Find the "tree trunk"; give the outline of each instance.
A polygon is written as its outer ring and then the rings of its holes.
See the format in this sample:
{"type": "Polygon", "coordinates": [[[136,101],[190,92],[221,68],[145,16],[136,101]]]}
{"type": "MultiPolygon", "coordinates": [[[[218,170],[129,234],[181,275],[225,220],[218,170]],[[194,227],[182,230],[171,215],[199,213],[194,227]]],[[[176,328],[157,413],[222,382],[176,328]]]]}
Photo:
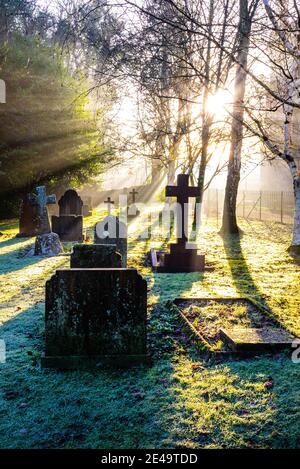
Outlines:
{"type": "Polygon", "coordinates": [[[251,18],[249,14],[248,4],[248,0],[240,0],[239,38],[238,45],[238,52],[237,59],[239,64],[236,71],[234,97],[232,119],[230,152],[229,156],[227,180],[226,185],[224,203],[223,216],[221,232],[224,234],[233,234],[239,232],[236,213],[236,206],[237,196],[240,178],[241,160],[241,155],[243,134],[244,100],[247,74],[246,73],[250,37],[251,27],[251,18]]]}
{"type": "Polygon", "coordinates": [[[169,161],[168,166],[167,183],[169,185],[173,185],[175,182],[176,164],[176,161],[177,160],[173,159],[169,161]]]}
{"type": "Polygon", "coordinates": [[[289,251],[297,254],[300,254],[300,176],[299,176],[294,179],[294,188],[295,206],[294,221],[293,236],[292,243],[289,249],[289,251]]]}
{"type": "Polygon", "coordinates": [[[202,140],[201,157],[198,176],[197,183],[199,190],[199,195],[195,201],[195,207],[193,221],[193,225],[195,228],[197,221],[201,221],[201,209],[203,200],[204,192],[204,186],[206,169],[207,165],[209,140],[210,138],[211,119],[207,114],[203,123],[201,135],[202,140]]]}

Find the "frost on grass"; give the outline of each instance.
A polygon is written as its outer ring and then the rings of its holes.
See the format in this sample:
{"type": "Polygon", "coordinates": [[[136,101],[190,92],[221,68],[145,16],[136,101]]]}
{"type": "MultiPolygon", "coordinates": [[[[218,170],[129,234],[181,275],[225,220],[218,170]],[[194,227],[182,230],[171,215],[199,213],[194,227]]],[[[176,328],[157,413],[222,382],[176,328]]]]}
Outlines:
{"type": "MultiPolygon", "coordinates": [[[[202,226],[200,247],[215,270],[199,274],[154,275],[144,262],[146,251],[153,247],[165,247],[166,239],[142,240],[137,236],[145,229],[146,222],[141,215],[129,237],[129,267],[137,267],[148,280],[149,343],[154,366],[123,371],[60,372],[39,370],[39,357],[43,350],[44,318],[44,284],[58,267],[68,266],[68,258],[24,259],[19,254],[33,241],[15,239],[16,227],[11,225],[1,226],[0,250],[1,286],[1,319],[0,338],[7,341],[7,363],[1,364],[0,413],[1,448],[146,448],[294,447],[300,447],[300,430],[298,412],[300,401],[300,367],[283,354],[250,360],[219,362],[207,361],[199,354],[181,328],[176,315],[164,305],[166,301],[179,296],[250,296],[270,309],[275,318],[293,333],[300,335],[299,298],[299,266],[286,250],[290,240],[289,228],[255,223],[243,227],[246,234],[240,239],[234,238],[224,242],[219,236],[214,222],[202,226]]],[[[90,217],[87,228],[91,228],[95,220],[90,217]]]]}

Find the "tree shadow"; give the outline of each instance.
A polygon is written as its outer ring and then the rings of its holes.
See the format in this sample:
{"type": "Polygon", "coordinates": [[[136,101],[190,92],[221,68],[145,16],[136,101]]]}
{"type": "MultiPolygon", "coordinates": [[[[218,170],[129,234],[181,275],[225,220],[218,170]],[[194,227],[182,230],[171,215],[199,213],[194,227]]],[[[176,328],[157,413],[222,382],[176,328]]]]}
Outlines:
{"type": "Polygon", "coordinates": [[[288,252],[290,256],[293,260],[293,261],[296,265],[300,266],[300,252],[297,248],[297,250],[294,250],[290,248],[289,247],[288,252]]]}
{"type": "Polygon", "coordinates": [[[225,252],[235,287],[240,296],[252,299],[258,303],[266,312],[272,318],[272,322],[278,327],[285,328],[278,318],[277,319],[266,299],[256,284],[250,271],[241,246],[241,240],[242,234],[237,234],[233,235],[228,235],[223,237],[223,241],[225,252]]]}
{"type": "MultiPolygon", "coordinates": [[[[44,258],[39,256],[27,257],[23,257],[20,252],[19,245],[24,242],[24,239],[17,238],[13,238],[0,243],[0,249],[6,247],[12,246],[15,248],[6,253],[0,253],[0,274],[7,274],[14,271],[22,270],[22,269],[39,262],[44,258]]],[[[29,248],[29,244],[28,246],[24,247],[24,255],[26,248],[29,248]]]]}

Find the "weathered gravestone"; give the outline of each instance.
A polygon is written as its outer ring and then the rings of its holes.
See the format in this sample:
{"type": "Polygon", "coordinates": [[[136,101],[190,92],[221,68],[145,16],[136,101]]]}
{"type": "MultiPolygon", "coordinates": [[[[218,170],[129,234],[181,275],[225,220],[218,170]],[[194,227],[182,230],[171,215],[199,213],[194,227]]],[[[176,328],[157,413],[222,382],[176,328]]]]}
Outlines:
{"type": "Polygon", "coordinates": [[[94,234],[94,244],[105,244],[112,245],[112,244],[117,246],[117,251],[121,254],[122,258],[122,267],[126,269],[127,263],[127,228],[126,224],[119,220],[119,218],[112,215],[108,215],[103,221],[99,222],[95,225],[94,234]]]}
{"type": "Polygon", "coordinates": [[[120,268],[122,265],[122,259],[121,254],[118,253],[116,245],[100,244],[78,244],[73,247],[73,251],[71,255],[71,268],[120,268]]]}
{"type": "Polygon", "coordinates": [[[59,216],[52,216],[52,228],[53,232],[57,233],[62,241],[83,241],[83,220],[82,211],[83,203],[81,199],[75,190],[70,189],[66,191],[66,192],[58,202],[59,206],[59,216]]]}
{"type": "Polygon", "coordinates": [[[36,194],[28,194],[25,196],[21,205],[19,225],[19,232],[18,237],[31,237],[51,232],[47,205],[54,204],[56,203],[56,199],[55,195],[47,196],[45,186],[38,186],[36,189],[36,194]]]}
{"type": "Polygon", "coordinates": [[[197,245],[187,244],[188,240],[187,236],[188,230],[188,201],[190,197],[197,197],[199,194],[199,187],[189,187],[189,175],[181,174],[177,176],[177,186],[166,186],[166,197],[177,197],[177,209],[176,213],[177,223],[177,244],[170,244],[170,254],[166,254],[162,256],[160,264],[157,268],[157,272],[167,272],[171,273],[180,272],[190,272],[203,271],[205,266],[205,255],[197,255],[197,245]]]}
{"type": "Polygon", "coordinates": [[[59,215],[74,215],[78,216],[82,215],[82,210],[83,204],[82,200],[75,190],[69,188],[61,198],[58,203],[59,207],[59,215]]]}
{"type": "Polygon", "coordinates": [[[51,232],[41,235],[37,235],[34,248],[34,256],[55,256],[63,252],[63,249],[59,237],[56,233],[51,232]]]}
{"type": "Polygon", "coordinates": [[[57,270],[55,275],[46,283],[45,348],[45,355],[42,359],[42,366],[64,369],[86,368],[92,366],[126,366],[135,365],[147,362],[147,343],[146,330],[147,308],[147,286],[146,282],[135,269],[73,269],[57,270]]]}

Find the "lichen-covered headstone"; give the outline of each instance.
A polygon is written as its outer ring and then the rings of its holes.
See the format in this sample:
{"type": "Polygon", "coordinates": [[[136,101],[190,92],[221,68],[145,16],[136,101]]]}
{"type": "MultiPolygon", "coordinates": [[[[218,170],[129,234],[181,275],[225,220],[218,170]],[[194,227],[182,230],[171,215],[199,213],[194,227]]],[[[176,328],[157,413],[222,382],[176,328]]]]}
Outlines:
{"type": "Polygon", "coordinates": [[[38,230],[37,234],[43,234],[50,233],[51,230],[47,206],[48,205],[56,203],[56,196],[54,195],[46,196],[46,190],[45,186],[36,187],[36,194],[37,192],[36,199],[37,208],[38,226],[38,230]]]}
{"type": "Polygon", "coordinates": [[[37,235],[34,248],[34,256],[55,256],[63,252],[63,249],[59,237],[56,233],[48,233],[41,235],[37,235]]]}
{"type": "Polygon", "coordinates": [[[117,268],[121,267],[122,260],[121,256],[117,251],[116,245],[100,244],[78,244],[73,247],[73,251],[71,255],[71,268],[117,268]]]}
{"type": "Polygon", "coordinates": [[[127,264],[127,228],[126,224],[121,221],[118,217],[112,215],[108,215],[103,221],[97,223],[95,227],[94,234],[94,244],[115,244],[122,257],[122,267],[126,268],[127,264]]]}
{"type": "Polygon", "coordinates": [[[45,355],[42,359],[42,366],[64,369],[74,369],[95,366],[99,367],[108,365],[124,367],[147,362],[147,345],[146,330],[147,308],[147,283],[138,273],[136,269],[65,269],[57,270],[55,274],[46,284],[45,344],[45,355]]]}

